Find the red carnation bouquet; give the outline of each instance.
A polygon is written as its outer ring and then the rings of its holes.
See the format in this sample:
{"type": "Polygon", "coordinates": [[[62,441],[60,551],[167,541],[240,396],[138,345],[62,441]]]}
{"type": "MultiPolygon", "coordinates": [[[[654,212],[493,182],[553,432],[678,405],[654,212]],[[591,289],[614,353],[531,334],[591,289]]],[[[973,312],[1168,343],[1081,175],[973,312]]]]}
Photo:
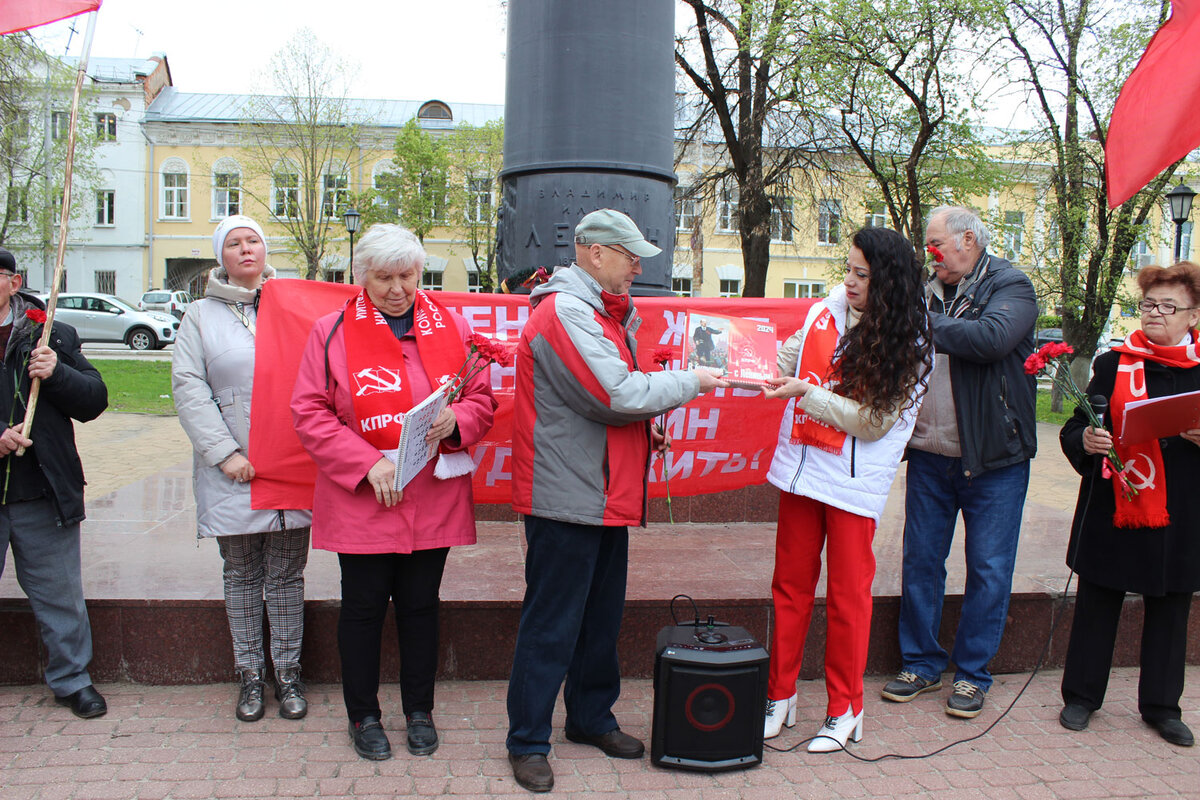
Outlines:
{"type": "Polygon", "coordinates": [[[468,338],[469,353],[465,362],[448,385],[447,394],[447,403],[452,402],[461,392],[466,383],[481,371],[495,363],[503,367],[512,367],[514,360],[516,347],[514,343],[491,338],[473,332],[468,338]]]}
{"type": "MultiPolygon", "coordinates": [[[[671,348],[663,347],[655,350],[652,356],[652,361],[666,371],[668,363],[674,358],[674,352],[671,348]]],[[[673,516],[669,486],[669,477],[665,454],[663,454],[663,478],[666,489],[666,499],[669,522],[673,523],[673,516]]],[[[666,435],[665,429],[667,412],[663,412],[655,424],[657,431],[664,436],[666,435]]]]}
{"type": "MultiPolygon", "coordinates": [[[[1069,358],[1073,353],[1073,348],[1065,342],[1049,342],[1034,352],[1025,360],[1024,371],[1030,375],[1044,374],[1077,406],[1083,410],[1087,416],[1091,427],[1103,429],[1103,423],[1095,412],[1088,398],[1070,377],[1069,358]]],[[[1120,480],[1126,499],[1132,499],[1138,492],[1126,476],[1126,467],[1114,449],[1110,448],[1102,468],[1102,477],[1107,478],[1115,476],[1120,480]]]]}

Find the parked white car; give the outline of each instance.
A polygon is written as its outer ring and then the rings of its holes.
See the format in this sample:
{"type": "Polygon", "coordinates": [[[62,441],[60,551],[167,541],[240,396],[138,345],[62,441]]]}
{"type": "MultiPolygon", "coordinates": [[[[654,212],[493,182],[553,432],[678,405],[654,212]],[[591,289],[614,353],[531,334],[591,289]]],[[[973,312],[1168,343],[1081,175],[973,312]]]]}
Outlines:
{"type": "Polygon", "coordinates": [[[165,311],[179,319],[183,317],[188,307],[195,300],[190,294],[184,291],[152,290],[144,293],[138,303],[138,309],[142,311],[165,311]]]}
{"type": "MultiPolygon", "coordinates": [[[[125,343],[132,349],[141,351],[159,349],[174,341],[180,322],[174,315],[160,311],[140,311],[125,301],[111,295],[92,293],[59,293],[56,303],[55,318],[76,328],[82,342],[112,342],[125,343]]],[[[45,303],[49,296],[40,296],[45,303]]]]}

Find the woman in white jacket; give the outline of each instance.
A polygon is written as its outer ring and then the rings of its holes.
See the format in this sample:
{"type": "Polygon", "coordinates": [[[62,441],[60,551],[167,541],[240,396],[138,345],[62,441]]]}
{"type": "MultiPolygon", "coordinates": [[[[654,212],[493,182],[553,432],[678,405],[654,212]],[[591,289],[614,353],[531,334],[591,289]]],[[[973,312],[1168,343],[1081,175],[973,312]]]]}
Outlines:
{"type": "Polygon", "coordinates": [[[912,429],[933,357],[921,273],[912,244],[895,231],[867,227],[854,234],[847,259],[845,281],[811,309],[802,327],[780,348],[779,375],[768,397],[794,398],[785,411],[768,480],[781,489],[772,593],[774,613],[765,739],[795,724],[796,685],[825,547],[828,561],[825,673],[828,698],[826,720],[807,748],[811,753],[843,749],[847,740],[861,741],[863,686],[872,607],[871,589],[875,568],[871,540],[912,429]]]}
{"type": "Polygon", "coordinates": [[[205,297],[190,306],[180,326],[174,351],[172,373],[173,392],[179,419],[194,448],[193,481],[199,537],[216,537],[223,560],[224,595],[240,689],[235,711],[238,720],[255,721],[264,716],[264,654],[262,613],[265,605],[271,631],[271,655],[275,670],[275,692],[281,717],[298,720],[307,713],[299,661],[303,632],[304,594],[303,574],[308,555],[311,514],[309,510],[254,510],[250,503],[250,483],[256,474],[247,454],[253,381],[258,298],[262,283],[275,273],[266,263],[266,245],[262,230],[251,218],[238,215],[223,219],[213,234],[213,247],[219,266],[210,272],[205,297]]]}

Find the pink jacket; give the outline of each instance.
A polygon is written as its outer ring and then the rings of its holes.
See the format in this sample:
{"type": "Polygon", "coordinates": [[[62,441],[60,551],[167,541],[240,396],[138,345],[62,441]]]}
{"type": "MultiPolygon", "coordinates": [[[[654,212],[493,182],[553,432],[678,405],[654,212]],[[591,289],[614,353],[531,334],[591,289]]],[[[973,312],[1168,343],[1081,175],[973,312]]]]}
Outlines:
{"type": "MultiPolygon", "coordinates": [[[[318,467],[313,504],[312,547],[351,554],[397,553],[475,543],[476,536],[470,475],[440,481],[434,477],[435,458],[405,487],[402,502],[389,509],[379,503],[365,479],[370,469],[383,455],[359,435],[349,389],[343,326],[339,324],[331,339],[330,334],[341,311],[321,317],[313,326],[301,361],[291,403],[294,424],[300,440],[318,467]],[[328,373],[325,359],[328,340],[328,373]]],[[[444,441],[454,449],[464,449],[478,442],[491,427],[496,404],[490,385],[490,369],[484,369],[469,382],[451,407],[457,416],[459,438],[444,441]]],[[[433,388],[420,365],[416,341],[411,333],[401,339],[415,401],[428,396],[433,388]]],[[[451,312],[464,341],[471,331],[464,317],[451,312]]]]}

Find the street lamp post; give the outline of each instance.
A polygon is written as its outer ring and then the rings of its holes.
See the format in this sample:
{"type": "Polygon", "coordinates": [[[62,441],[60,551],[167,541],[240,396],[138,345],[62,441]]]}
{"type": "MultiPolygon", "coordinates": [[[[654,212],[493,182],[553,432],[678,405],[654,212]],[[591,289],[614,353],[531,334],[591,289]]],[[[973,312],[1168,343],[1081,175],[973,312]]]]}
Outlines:
{"type": "Polygon", "coordinates": [[[354,239],[355,234],[359,228],[361,218],[361,214],[353,208],[348,208],[343,215],[343,221],[346,229],[349,235],[350,243],[350,255],[349,266],[345,280],[346,283],[352,283],[354,239]]]}
{"type": "Polygon", "coordinates": [[[1182,230],[1184,223],[1188,221],[1193,200],[1197,193],[1187,186],[1181,182],[1166,195],[1170,206],[1171,216],[1176,226],[1176,232],[1174,252],[1174,263],[1178,263],[1181,258],[1182,230]]]}

